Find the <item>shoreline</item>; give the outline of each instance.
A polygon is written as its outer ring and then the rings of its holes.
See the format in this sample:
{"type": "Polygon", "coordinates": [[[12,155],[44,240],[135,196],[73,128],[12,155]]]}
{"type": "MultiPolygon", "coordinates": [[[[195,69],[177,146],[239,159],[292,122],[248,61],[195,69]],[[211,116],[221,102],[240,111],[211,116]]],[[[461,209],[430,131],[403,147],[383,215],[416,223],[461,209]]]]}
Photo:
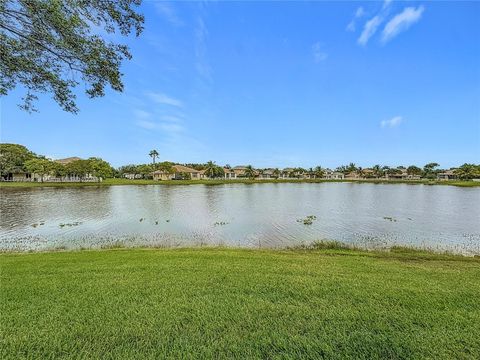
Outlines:
{"type": "Polygon", "coordinates": [[[461,253],[450,250],[402,245],[393,245],[389,247],[374,247],[370,248],[338,241],[334,240],[323,240],[310,243],[302,243],[298,245],[281,247],[248,247],[223,245],[188,245],[172,246],[161,244],[146,244],[132,245],[122,242],[118,242],[106,245],[83,247],[75,247],[69,248],[63,245],[38,250],[32,249],[19,250],[17,249],[0,249],[0,256],[9,255],[43,254],[56,253],[100,252],[116,250],[123,251],[149,250],[170,251],[199,251],[203,250],[208,251],[240,251],[284,253],[293,253],[300,252],[304,253],[317,252],[347,253],[352,254],[374,256],[389,256],[401,254],[408,256],[416,256],[432,258],[446,258],[475,259],[480,261],[480,253],[461,253]]]}
{"type": "Polygon", "coordinates": [[[205,185],[246,184],[275,184],[298,183],[314,184],[329,183],[343,183],[366,184],[383,184],[394,185],[398,184],[419,185],[430,185],[428,186],[438,185],[464,187],[480,187],[480,181],[468,181],[446,180],[441,181],[435,180],[381,180],[383,179],[341,180],[309,179],[277,179],[255,180],[246,179],[232,180],[164,180],[160,181],[154,180],[139,180],[117,179],[107,179],[101,182],[6,182],[0,182],[0,188],[18,188],[41,187],[73,187],[96,186],[114,186],[137,185],[205,185]]]}

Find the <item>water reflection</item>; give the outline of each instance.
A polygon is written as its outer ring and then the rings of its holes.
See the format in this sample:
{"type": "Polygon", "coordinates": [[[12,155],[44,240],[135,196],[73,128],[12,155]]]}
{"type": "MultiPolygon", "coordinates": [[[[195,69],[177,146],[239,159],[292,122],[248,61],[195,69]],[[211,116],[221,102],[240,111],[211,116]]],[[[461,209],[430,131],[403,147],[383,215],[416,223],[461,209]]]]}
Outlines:
{"type": "Polygon", "coordinates": [[[480,253],[480,189],[442,186],[361,184],[348,183],[327,183],[323,184],[231,184],[216,186],[131,186],[64,188],[4,188],[0,190],[0,249],[41,249],[61,246],[72,248],[111,245],[120,241],[128,245],[151,245],[168,246],[214,244],[254,247],[283,247],[320,239],[333,239],[365,246],[413,245],[452,250],[465,253],[480,253]],[[297,221],[309,215],[314,215],[318,218],[309,226],[297,221]]]}

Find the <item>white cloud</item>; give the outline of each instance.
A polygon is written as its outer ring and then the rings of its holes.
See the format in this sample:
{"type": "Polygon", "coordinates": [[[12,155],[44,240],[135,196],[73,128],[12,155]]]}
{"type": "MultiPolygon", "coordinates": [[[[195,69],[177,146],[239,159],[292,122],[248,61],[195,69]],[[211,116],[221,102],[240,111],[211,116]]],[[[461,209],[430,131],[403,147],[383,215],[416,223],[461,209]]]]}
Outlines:
{"type": "Polygon", "coordinates": [[[165,2],[155,2],[154,4],[156,9],[158,13],[174,26],[184,26],[183,21],[180,20],[177,15],[173,7],[169,3],[165,2]]]}
{"type": "Polygon", "coordinates": [[[384,0],[383,4],[382,9],[387,9],[385,8],[389,7],[392,2],[392,0],[384,0]]]}
{"type": "Polygon", "coordinates": [[[208,60],[207,45],[208,30],[206,25],[202,17],[198,17],[196,23],[194,31],[195,41],[195,67],[201,79],[209,84],[213,81],[212,74],[212,68],[211,68],[208,60]]]}
{"type": "Polygon", "coordinates": [[[356,25],[354,20],[353,20],[347,25],[346,29],[347,31],[354,32],[356,29],[356,25]]]}
{"type": "Polygon", "coordinates": [[[360,45],[366,45],[369,40],[375,33],[379,25],[382,23],[383,19],[378,15],[377,15],[365,23],[364,28],[360,36],[357,41],[360,45]]]}
{"type": "Polygon", "coordinates": [[[169,115],[165,115],[161,117],[161,120],[166,122],[175,123],[181,123],[183,121],[181,117],[177,116],[169,115]]]}
{"type": "Polygon", "coordinates": [[[365,12],[363,8],[364,7],[361,7],[357,8],[355,15],[356,18],[363,17],[361,16],[365,15],[365,12]]]}
{"type": "Polygon", "coordinates": [[[396,116],[391,119],[387,120],[383,120],[380,124],[382,128],[392,128],[398,126],[403,122],[403,118],[400,116],[396,116]]]}
{"type": "Polygon", "coordinates": [[[312,49],[314,60],[316,63],[320,62],[324,60],[328,57],[328,54],[324,51],[322,50],[322,46],[320,42],[318,42],[313,45],[312,44],[312,49]]]}
{"type": "Polygon", "coordinates": [[[173,123],[164,123],[160,122],[160,123],[155,122],[146,120],[139,120],[135,123],[140,127],[149,130],[158,130],[168,135],[171,135],[179,133],[184,131],[185,129],[184,125],[173,123]]]}
{"type": "Polygon", "coordinates": [[[168,105],[178,107],[183,107],[183,103],[179,100],[169,96],[162,93],[151,92],[147,92],[146,95],[153,101],[160,104],[168,105]]]}
{"type": "Polygon", "coordinates": [[[160,123],[159,125],[158,123],[159,130],[160,129],[167,133],[178,133],[183,131],[184,129],[184,127],[183,126],[179,124],[169,123],[160,123]]]}
{"type": "Polygon", "coordinates": [[[363,8],[364,7],[358,7],[355,13],[354,17],[348,25],[347,24],[346,30],[352,32],[354,32],[356,29],[356,19],[363,17],[366,14],[363,8]]]}
{"type": "Polygon", "coordinates": [[[388,22],[383,30],[382,35],[382,42],[385,43],[393,38],[401,32],[406,30],[413,24],[420,20],[424,10],[424,6],[420,6],[417,8],[411,7],[407,7],[400,13],[396,15],[388,22]]]}
{"type": "Polygon", "coordinates": [[[135,111],[134,109],[134,114],[137,118],[142,119],[146,119],[151,117],[151,114],[148,112],[140,109],[136,109],[135,111]]]}
{"type": "Polygon", "coordinates": [[[156,124],[153,122],[145,120],[139,120],[135,123],[139,126],[145,129],[151,130],[156,128],[156,124]]]}

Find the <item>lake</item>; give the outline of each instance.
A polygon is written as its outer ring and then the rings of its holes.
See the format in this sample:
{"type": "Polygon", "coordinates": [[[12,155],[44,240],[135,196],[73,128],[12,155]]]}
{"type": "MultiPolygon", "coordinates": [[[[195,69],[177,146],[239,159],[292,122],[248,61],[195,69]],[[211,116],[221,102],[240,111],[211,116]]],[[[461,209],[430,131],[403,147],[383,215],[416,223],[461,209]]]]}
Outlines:
{"type": "Polygon", "coordinates": [[[206,185],[97,186],[54,188],[0,188],[0,250],[39,250],[59,248],[84,248],[114,246],[119,243],[126,246],[192,246],[213,245],[279,248],[309,243],[316,240],[330,239],[369,248],[383,248],[395,245],[404,245],[469,254],[480,254],[480,188],[395,184],[332,183],[232,184],[210,186],[206,185]]]}

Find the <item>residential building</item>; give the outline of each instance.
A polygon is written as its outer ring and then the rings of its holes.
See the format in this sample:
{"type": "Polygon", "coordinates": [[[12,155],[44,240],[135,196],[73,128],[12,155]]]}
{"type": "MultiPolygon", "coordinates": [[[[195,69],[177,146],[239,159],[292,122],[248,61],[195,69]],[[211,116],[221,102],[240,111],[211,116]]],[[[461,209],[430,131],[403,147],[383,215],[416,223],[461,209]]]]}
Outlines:
{"type": "Polygon", "coordinates": [[[200,180],[201,176],[200,171],[181,165],[173,165],[171,172],[166,171],[162,170],[158,170],[152,173],[154,180],[178,180],[185,179],[200,180]]]}
{"type": "Polygon", "coordinates": [[[437,174],[437,179],[440,180],[454,180],[458,178],[454,171],[456,170],[454,169],[449,169],[451,170],[446,170],[437,174]]]}
{"type": "Polygon", "coordinates": [[[229,168],[223,168],[224,172],[224,178],[228,180],[232,180],[237,178],[237,175],[233,169],[229,168]]]}
{"type": "Polygon", "coordinates": [[[334,171],[333,171],[330,169],[325,169],[323,178],[325,179],[332,180],[340,180],[344,179],[344,174],[340,172],[334,171]]]}

